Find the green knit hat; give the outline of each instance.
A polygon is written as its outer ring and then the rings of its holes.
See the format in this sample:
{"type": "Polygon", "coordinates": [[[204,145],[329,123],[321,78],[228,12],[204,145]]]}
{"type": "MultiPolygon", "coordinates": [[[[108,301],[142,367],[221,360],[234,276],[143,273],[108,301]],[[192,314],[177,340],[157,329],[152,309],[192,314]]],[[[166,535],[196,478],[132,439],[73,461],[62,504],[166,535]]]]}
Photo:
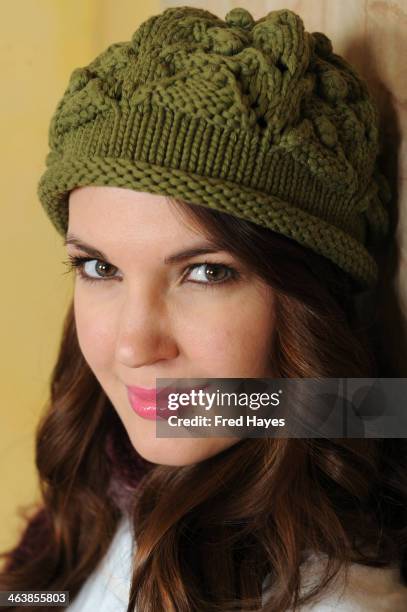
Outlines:
{"type": "Polygon", "coordinates": [[[86,67],[76,68],[50,122],[47,167],[39,182],[37,195],[58,232],[65,236],[68,223],[68,196],[72,188],[88,185],[108,185],[166,195],[222,211],[270,228],[325,257],[349,275],[360,289],[372,287],[377,282],[378,268],[372,252],[388,234],[389,219],[387,209],[391,196],[388,184],[376,165],[379,151],[378,111],[365,82],[348,62],[333,52],[331,42],[322,32],[307,33],[300,17],[288,9],[272,11],[256,22],[247,10],[239,7],[227,13],[224,21],[206,10],[184,6],[167,10],[144,21],[129,41],[112,44],[86,67]]]}

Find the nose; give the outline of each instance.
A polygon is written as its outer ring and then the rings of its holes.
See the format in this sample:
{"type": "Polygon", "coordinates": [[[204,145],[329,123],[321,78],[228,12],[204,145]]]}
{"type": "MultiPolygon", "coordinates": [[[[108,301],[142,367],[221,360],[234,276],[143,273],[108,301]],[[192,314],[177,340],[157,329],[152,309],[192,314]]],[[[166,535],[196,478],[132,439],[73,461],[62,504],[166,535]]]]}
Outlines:
{"type": "Polygon", "coordinates": [[[135,368],[153,364],[158,361],[174,359],[179,353],[176,341],[172,333],[167,304],[163,298],[139,292],[135,295],[127,295],[120,312],[117,328],[116,347],[116,360],[126,367],[135,368]]]}

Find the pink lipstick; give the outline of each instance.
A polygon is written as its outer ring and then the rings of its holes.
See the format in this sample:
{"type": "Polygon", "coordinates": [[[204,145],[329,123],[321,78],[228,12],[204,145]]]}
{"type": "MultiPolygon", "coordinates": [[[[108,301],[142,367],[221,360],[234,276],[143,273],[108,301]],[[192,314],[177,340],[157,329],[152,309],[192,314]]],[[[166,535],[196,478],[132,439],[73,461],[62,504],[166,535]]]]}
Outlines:
{"type": "MultiPolygon", "coordinates": [[[[161,410],[157,413],[157,395],[160,394],[165,396],[171,392],[180,392],[180,390],[171,385],[162,389],[156,390],[156,388],[148,388],[136,386],[127,386],[127,393],[130,404],[134,412],[143,418],[150,420],[155,420],[158,418],[166,419],[175,412],[168,410],[161,410]]],[[[200,387],[193,387],[183,390],[183,392],[190,392],[193,388],[197,391],[205,389],[209,385],[204,385],[200,387]]]]}
{"type": "Polygon", "coordinates": [[[130,404],[133,410],[140,416],[146,419],[155,420],[158,418],[156,404],[157,404],[156,389],[149,389],[141,387],[127,387],[127,391],[130,404]]]}

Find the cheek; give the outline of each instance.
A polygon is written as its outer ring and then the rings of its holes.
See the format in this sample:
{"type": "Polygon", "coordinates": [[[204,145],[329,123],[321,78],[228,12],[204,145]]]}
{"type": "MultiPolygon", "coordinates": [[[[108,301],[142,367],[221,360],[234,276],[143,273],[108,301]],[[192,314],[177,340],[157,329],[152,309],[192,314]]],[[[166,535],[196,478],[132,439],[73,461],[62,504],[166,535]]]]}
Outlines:
{"type": "Polygon", "coordinates": [[[203,313],[184,322],[183,334],[190,357],[198,360],[204,371],[211,372],[218,370],[225,376],[240,376],[237,372],[241,372],[241,376],[258,376],[266,361],[271,347],[274,324],[273,305],[270,295],[256,294],[245,295],[245,299],[237,301],[226,308],[220,308],[208,309],[203,313]]]}
{"type": "Polygon", "coordinates": [[[101,370],[110,363],[114,344],[114,334],[112,326],[108,324],[109,317],[106,317],[106,312],[99,308],[94,304],[89,304],[89,301],[77,290],[74,296],[74,305],[75,321],[79,345],[85,359],[90,366],[94,371],[101,370]]]}

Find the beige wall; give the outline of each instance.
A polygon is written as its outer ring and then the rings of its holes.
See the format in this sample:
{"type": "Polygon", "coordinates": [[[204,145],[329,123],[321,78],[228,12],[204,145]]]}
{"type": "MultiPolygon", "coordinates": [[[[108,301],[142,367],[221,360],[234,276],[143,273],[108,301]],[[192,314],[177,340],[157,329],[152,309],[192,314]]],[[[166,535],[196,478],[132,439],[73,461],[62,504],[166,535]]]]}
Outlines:
{"type": "MultiPolygon", "coordinates": [[[[74,67],[86,64],[110,43],[128,39],[142,20],[168,6],[189,4],[206,8],[222,17],[234,6],[247,6],[256,19],[271,10],[285,7],[293,9],[303,17],[307,30],[322,30],[334,41],[334,49],[355,63],[369,80],[383,110],[383,124],[388,171],[399,199],[400,216],[399,243],[404,259],[395,283],[402,296],[403,307],[407,317],[407,226],[406,145],[402,138],[406,130],[406,100],[405,50],[406,2],[401,0],[386,1],[360,0],[326,0],[273,2],[230,2],[222,0],[202,2],[186,2],[114,0],[25,0],[23,3],[5,3],[2,8],[0,65],[3,80],[1,118],[2,211],[3,215],[1,250],[2,273],[1,326],[3,345],[1,369],[2,393],[0,443],[0,480],[2,494],[0,508],[0,550],[14,543],[19,523],[16,506],[34,500],[37,490],[34,466],[33,431],[47,396],[49,376],[54,363],[63,318],[72,289],[61,262],[66,257],[60,239],[41,209],[36,194],[37,181],[43,170],[47,146],[47,133],[50,117],[74,67]]],[[[390,298],[386,298],[389,319],[394,318],[390,298]]]]}

